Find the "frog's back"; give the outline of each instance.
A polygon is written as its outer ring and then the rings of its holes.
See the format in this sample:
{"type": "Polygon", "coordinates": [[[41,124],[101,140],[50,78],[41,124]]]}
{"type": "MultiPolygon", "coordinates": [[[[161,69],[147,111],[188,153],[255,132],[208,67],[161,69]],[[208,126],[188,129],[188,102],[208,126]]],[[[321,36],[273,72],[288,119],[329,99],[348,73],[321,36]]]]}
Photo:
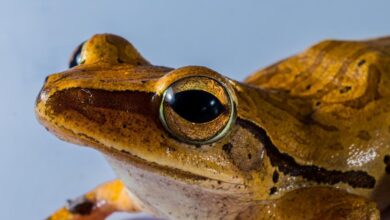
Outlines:
{"type": "Polygon", "coordinates": [[[362,108],[364,105],[380,96],[389,96],[390,92],[389,82],[390,74],[390,37],[376,39],[365,41],[348,41],[326,40],[315,45],[303,52],[256,72],[245,80],[246,83],[259,87],[265,90],[275,90],[289,97],[302,99],[320,104],[329,104],[340,103],[357,108],[362,108]]]}
{"type": "Polygon", "coordinates": [[[341,41],[327,40],[319,43],[299,54],[291,57],[259,71],[248,77],[245,82],[260,89],[268,101],[283,112],[277,117],[285,118],[280,121],[278,129],[271,126],[265,128],[276,146],[282,151],[290,155],[301,165],[318,164],[318,168],[339,172],[359,172],[371,178],[371,183],[365,186],[353,186],[347,184],[346,188],[356,193],[365,195],[378,201],[382,201],[382,205],[388,205],[390,197],[388,187],[390,181],[390,37],[364,41],[341,41]],[[282,138],[278,131],[282,126],[288,128],[287,135],[282,138]]]}

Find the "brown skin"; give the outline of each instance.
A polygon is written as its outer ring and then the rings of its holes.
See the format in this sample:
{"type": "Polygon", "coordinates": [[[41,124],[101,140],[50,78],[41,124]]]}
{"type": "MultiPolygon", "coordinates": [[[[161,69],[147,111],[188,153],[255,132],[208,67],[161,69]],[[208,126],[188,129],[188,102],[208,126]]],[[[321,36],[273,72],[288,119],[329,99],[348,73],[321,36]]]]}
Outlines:
{"type": "MultiPolygon", "coordinates": [[[[320,219],[379,219],[379,210],[390,205],[390,176],[389,172],[390,136],[389,128],[390,122],[390,38],[359,42],[327,41],[317,44],[306,51],[253,74],[243,83],[232,80],[204,67],[191,66],[176,69],[154,66],[144,59],[129,42],[115,35],[104,34],[94,36],[83,45],[81,64],[64,72],[49,76],[37,100],[36,113],[39,120],[49,131],[66,141],[95,148],[104,154],[120,178],[131,192],[127,200],[141,210],[150,212],[158,216],[173,219],[245,219],[249,216],[253,219],[320,219]],[[170,87],[177,91],[202,90],[213,95],[222,103],[225,111],[213,120],[202,123],[189,122],[163,102],[170,87]]],[[[95,201],[111,201],[108,197],[102,196],[95,201]]]]}

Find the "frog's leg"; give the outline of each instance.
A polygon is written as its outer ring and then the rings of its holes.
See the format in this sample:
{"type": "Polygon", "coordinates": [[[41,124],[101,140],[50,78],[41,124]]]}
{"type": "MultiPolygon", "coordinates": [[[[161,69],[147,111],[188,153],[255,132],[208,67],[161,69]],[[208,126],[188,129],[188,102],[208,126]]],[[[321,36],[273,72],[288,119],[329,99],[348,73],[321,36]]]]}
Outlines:
{"type": "Polygon", "coordinates": [[[124,184],[119,180],[113,180],[113,181],[103,184],[97,187],[91,191],[87,193],[81,197],[74,200],[69,201],[67,206],[60,209],[50,216],[47,220],[97,220],[104,219],[108,216],[114,212],[136,212],[140,211],[140,206],[130,198],[126,188],[124,184]]]}
{"type": "Polygon", "coordinates": [[[285,220],[296,220],[300,219],[311,220],[315,220],[319,219],[324,220],[339,220],[343,219],[358,220],[373,220],[380,219],[380,213],[375,203],[360,196],[350,194],[342,190],[325,187],[314,187],[295,190],[286,194],[282,197],[266,204],[253,206],[239,215],[238,219],[247,219],[258,220],[262,219],[285,220]]]}

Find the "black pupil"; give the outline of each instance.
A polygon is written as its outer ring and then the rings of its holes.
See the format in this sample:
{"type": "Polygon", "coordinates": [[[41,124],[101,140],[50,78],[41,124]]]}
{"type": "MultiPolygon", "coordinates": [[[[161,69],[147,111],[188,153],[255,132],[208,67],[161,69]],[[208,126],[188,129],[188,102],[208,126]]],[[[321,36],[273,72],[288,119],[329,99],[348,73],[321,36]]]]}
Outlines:
{"type": "Polygon", "coordinates": [[[216,118],[225,111],[225,108],[215,96],[207,92],[200,90],[190,90],[179,92],[174,95],[171,89],[166,96],[166,101],[178,115],[191,122],[198,123],[202,123],[211,121],[216,118]]]}
{"type": "Polygon", "coordinates": [[[71,68],[80,64],[81,56],[82,46],[83,48],[84,42],[82,43],[76,48],[71,57],[69,64],[69,68],[71,68]]]}

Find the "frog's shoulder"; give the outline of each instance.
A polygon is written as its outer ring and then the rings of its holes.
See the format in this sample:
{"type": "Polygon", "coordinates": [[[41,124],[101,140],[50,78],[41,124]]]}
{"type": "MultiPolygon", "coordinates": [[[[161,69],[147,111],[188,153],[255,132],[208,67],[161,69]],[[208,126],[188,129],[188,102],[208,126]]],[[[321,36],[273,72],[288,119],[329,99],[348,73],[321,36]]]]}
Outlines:
{"type": "Polygon", "coordinates": [[[326,40],[314,45],[303,52],[288,58],[266,68],[256,72],[245,80],[246,83],[259,87],[265,90],[275,90],[287,94],[292,97],[321,100],[329,103],[342,102],[360,99],[371,99],[375,97],[374,90],[377,88],[382,95],[388,95],[390,91],[389,83],[390,71],[390,37],[385,37],[363,41],[354,41],[326,40]]]}
{"type": "MultiPolygon", "coordinates": [[[[382,142],[390,140],[390,37],[381,38],[363,41],[352,41],[330,40],[323,41],[298,54],[259,71],[248,77],[245,81],[249,86],[257,88],[266,100],[278,109],[278,126],[266,125],[266,129],[272,139],[283,152],[289,152],[304,161],[317,161],[325,166],[329,165],[330,158],[337,154],[341,160],[339,164],[349,159],[351,146],[367,152],[371,149],[377,148],[379,155],[389,151],[388,147],[383,148],[376,147],[380,138],[382,142]],[[279,134],[285,127],[290,135],[279,134]]],[[[264,108],[260,102],[255,108],[264,108]]]]}

